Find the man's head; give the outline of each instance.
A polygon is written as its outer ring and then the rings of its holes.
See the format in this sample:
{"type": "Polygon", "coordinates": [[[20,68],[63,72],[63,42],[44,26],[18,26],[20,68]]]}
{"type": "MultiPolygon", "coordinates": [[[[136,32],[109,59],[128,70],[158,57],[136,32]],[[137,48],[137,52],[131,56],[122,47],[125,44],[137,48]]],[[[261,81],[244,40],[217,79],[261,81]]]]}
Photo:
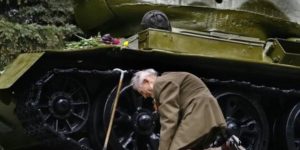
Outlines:
{"type": "Polygon", "coordinates": [[[137,90],[144,98],[153,97],[153,89],[154,83],[157,77],[157,72],[153,69],[144,69],[146,70],[139,71],[134,74],[134,76],[131,81],[132,85],[133,85],[133,89],[137,90]]]}

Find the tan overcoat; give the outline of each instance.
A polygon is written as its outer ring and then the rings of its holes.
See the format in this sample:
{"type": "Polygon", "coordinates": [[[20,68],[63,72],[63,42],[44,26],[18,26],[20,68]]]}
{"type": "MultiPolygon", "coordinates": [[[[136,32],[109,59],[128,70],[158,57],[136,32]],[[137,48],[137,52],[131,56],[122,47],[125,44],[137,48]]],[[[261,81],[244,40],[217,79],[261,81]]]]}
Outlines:
{"type": "Polygon", "coordinates": [[[185,72],[169,72],[163,74],[157,78],[154,84],[154,97],[160,104],[159,108],[161,128],[159,150],[177,150],[197,142],[195,141],[199,141],[203,143],[203,137],[207,137],[211,133],[213,128],[226,128],[226,123],[220,108],[217,102],[201,79],[192,74],[185,72]]]}

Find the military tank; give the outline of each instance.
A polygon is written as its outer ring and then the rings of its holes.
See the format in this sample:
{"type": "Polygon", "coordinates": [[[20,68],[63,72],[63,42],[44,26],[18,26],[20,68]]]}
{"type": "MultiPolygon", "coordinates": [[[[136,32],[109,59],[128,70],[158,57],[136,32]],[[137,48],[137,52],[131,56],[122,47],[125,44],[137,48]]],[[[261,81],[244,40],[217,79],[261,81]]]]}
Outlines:
{"type": "Polygon", "coordinates": [[[286,149],[291,150],[300,149],[300,83],[300,22],[299,18],[300,4],[297,0],[280,1],[276,0],[170,0],[166,1],[154,0],[131,0],[121,1],[90,0],[86,1],[76,0],[75,5],[75,15],[79,26],[88,33],[108,33],[117,37],[124,37],[122,41],[128,41],[128,45],[117,45],[109,44],[93,48],[65,50],[49,50],[21,54],[1,72],[0,81],[0,149],[17,149],[46,147],[50,149],[102,149],[116,93],[116,87],[120,74],[115,68],[127,70],[116,111],[109,143],[109,149],[116,150],[129,150],[133,149],[144,150],[156,150],[159,143],[159,118],[153,107],[151,99],[143,100],[142,96],[132,89],[130,83],[130,78],[135,71],[147,68],[154,68],[161,73],[167,71],[188,71],[203,79],[219,102],[230,132],[240,138],[244,147],[248,150],[286,149]],[[158,10],[165,13],[168,17],[172,26],[172,30],[165,30],[149,28],[142,31],[140,23],[145,13],[152,10],[158,10]]]}

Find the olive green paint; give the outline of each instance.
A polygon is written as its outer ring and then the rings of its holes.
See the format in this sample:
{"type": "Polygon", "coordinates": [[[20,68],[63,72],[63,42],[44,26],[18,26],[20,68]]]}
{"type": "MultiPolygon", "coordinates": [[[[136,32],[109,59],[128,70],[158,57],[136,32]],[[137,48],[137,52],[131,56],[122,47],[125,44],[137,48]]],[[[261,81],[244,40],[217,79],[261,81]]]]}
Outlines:
{"type": "Polygon", "coordinates": [[[105,0],[76,0],[75,3],[74,11],[78,13],[75,13],[75,19],[76,19],[79,26],[84,30],[90,30],[97,27],[114,18],[114,15],[109,8],[105,0]]]}
{"type": "Polygon", "coordinates": [[[168,51],[171,51],[179,53],[196,54],[203,56],[219,58],[235,59],[240,60],[246,59],[254,61],[262,61],[263,57],[262,58],[263,50],[263,43],[252,42],[248,41],[244,41],[230,40],[223,38],[216,38],[216,37],[200,35],[188,33],[177,33],[166,31],[151,29],[139,33],[139,49],[160,49],[168,51]]]}
{"type": "Polygon", "coordinates": [[[300,44],[299,42],[295,42],[284,40],[275,39],[274,42],[274,43],[268,50],[266,54],[276,63],[287,64],[291,65],[295,65],[300,66],[300,44]]]}
{"type": "Polygon", "coordinates": [[[88,13],[89,9],[84,7],[86,5],[92,5],[93,0],[89,1],[82,1],[83,6],[78,6],[82,11],[75,11],[75,14],[93,18],[98,18],[97,23],[91,21],[86,18],[77,18],[80,26],[85,29],[96,29],[97,27],[101,27],[101,32],[115,32],[121,35],[124,34],[128,35],[128,31],[132,31],[132,34],[140,29],[139,24],[145,12],[155,9],[160,10],[167,14],[173,27],[181,28],[200,31],[216,31],[253,37],[257,37],[261,39],[266,39],[272,37],[279,37],[283,38],[294,37],[300,37],[300,25],[294,22],[289,21],[284,14],[275,16],[274,5],[269,5],[270,9],[265,9],[266,13],[258,13],[253,10],[250,11],[246,9],[220,9],[204,6],[176,6],[152,4],[134,1],[135,0],[120,3],[118,0],[108,1],[108,5],[102,5],[109,8],[99,9],[92,13],[88,13]],[[102,14],[106,14],[107,10],[111,10],[115,16],[111,15],[101,16],[102,14]],[[269,10],[271,15],[267,15],[269,10]],[[88,25],[91,28],[87,28],[88,25]]]}
{"type": "Polygon", "coordinates": [[[260,41],[252,38],[242,37],[233,37],[233,35],[223,36],[227,34],[221,34],[222,36],[217,37],[216,35],[214,36],[200,32],[192,32],[188,30],[182,30],[169,32],[169,31],[153,29],[147,29],[147,30],[140,32],[138,38],[139,45],[138,49],[148,51],[153,51],[170,52],[175,53],[182,56],[188,55],[197,56],[201,59],[201,57],[218,59],[224,59],[227,61],[238,61],[250,63],[254,63],[258,65],[268,64],[273,66],[278,69],[282,67],[289,67],[297,69],[300,69],[300,42],[296,42],[287,40],[277,39],[273,39],[270,47],[265,46],[265,43],[271,41],[260,41]]]}
{"type": "Polygon", "coordinates": [[[42,53],[26,53],[18,55],[18,57],[9,65],[8,65],[3,73],[0,77],[0,90],[9,88],[25,73],[29,68],[33,66],[33,64],[41,58],[42,55],[43,57],[44,52],[40,52],[42,53]]]}

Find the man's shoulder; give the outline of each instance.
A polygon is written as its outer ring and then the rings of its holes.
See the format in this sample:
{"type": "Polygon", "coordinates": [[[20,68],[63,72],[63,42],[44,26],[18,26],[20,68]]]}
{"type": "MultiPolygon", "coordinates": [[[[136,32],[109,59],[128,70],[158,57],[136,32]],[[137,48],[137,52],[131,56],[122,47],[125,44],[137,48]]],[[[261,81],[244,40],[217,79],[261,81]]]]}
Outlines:
{"type": "Polygon", "coordinates": [[[188,77],[193,76],[193,74],[186,72],[164,72],[160,77],[159,75],[158,82],[161,83],[170,83],[179,84],[177,85],[181,84],[181,82],[187,78],[190,78],[188,77]]]}
{"type": "Polygon", "coordinates": [[[176,77],[180,76],[182,76],[193,75],[191,73],[187,72],[165,72],[161,75],[164,76],[178,76],[176,77]]]}
{"type": "Polygon", "coordinates": [[[167,84],[172,83],[170,84],[175,83],[173,84],[177,83],[177,82],[182,76],[183,75],[182,72],[165,72],[163,73],[159,76],[158,77],[156,80],[156,83],[159,84],[167,84]]]}
{"type": "Polygon", "coordinates": [[[166,72],[162,74],[161,79],[163,81],[172,81],[176,83],[180,84],[184,81],[191,81],[189,82],[198,81],[202,79],[193,74],[188,72],[166,72]]]}
{"type": "Polygon", "coordinates": [[[176,80],[174,81],[178,80],[181,81],[179,80],[184,80],[184,79],[192,77],[192,78],[196,78],[194,77],[198,78],[193,74],[188,72],[167,72],[163,73],[161,77],[165,80],[172,80],[172,81],[176,80]]]}

